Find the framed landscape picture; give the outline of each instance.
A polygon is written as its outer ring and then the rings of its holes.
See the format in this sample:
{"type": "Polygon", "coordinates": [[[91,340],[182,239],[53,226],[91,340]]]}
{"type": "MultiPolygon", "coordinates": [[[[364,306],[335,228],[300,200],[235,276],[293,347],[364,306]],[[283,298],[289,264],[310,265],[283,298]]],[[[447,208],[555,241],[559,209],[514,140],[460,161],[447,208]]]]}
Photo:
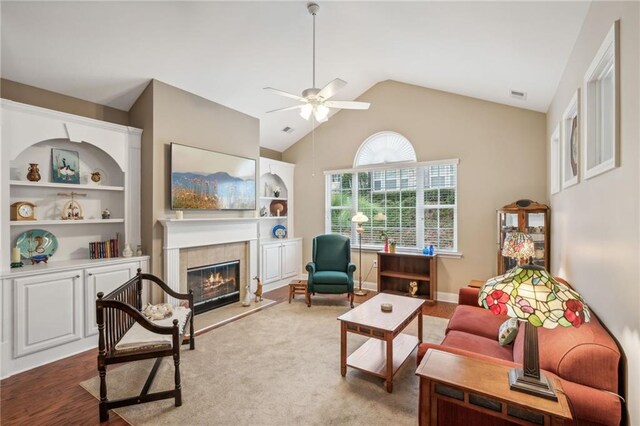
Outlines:
{"type": "Polygon", "coordinates": [[[201,210],[256,210],[256,160],[172,143],[171,148],[171,208],[178,210],[196,209],[201,210]]]}
{"type": "Polygon", "coordinates": [[[52,148],[52,182],[58,183],[80,184],[80,174],[79,157],[78,152],[64,149],[52,148]]]}

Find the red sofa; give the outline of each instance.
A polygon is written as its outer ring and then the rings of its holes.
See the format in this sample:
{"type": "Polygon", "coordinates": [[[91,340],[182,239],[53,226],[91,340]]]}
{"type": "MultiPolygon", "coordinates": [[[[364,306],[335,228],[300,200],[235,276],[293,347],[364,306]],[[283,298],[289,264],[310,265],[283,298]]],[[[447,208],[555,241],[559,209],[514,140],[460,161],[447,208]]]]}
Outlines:
{"type": "MultiPolygon", "coordinates": [[[[591,425],[620,425],[622,413],[621,401],[618,396],[618,373],[620,353],[616,343],[593,314],[590,322],[576,328],[538,329],[540,367],[547,376],[559,378],[572,410],[575,423],[570,422],[566,424],[591,425]]],[[[478,288],[466,287],[459,291],[459,304],[449,322],[444,340],[438,345],[426,343],[420,345],[418,352],[418,365],[428,349],[432,348],[481,359],[487,359],[509,366],[521,366],[523,360],[524,324],[521,324],[516,339],[511,345],[501,346],[498,342],[498,328],[508,317],[504,315],[496,315],[478,305],[478,288]]],[[[446,424],[497,424],[487,419],[478,419],[474,413],[443,407],[446,414],[456,418],[449,418],[446,424]]]]}

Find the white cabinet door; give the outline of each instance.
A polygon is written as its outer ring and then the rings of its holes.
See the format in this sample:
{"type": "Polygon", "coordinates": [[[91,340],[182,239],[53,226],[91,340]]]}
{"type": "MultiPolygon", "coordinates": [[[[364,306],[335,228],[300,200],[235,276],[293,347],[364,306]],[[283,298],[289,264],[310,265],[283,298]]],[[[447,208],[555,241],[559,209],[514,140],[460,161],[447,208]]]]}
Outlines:
{"type": "Polygon", "coordinates": [[[15,296],[14,315],[14,354],[15,358],[77,340],[82,338],[82,311],[83,307],[82,286],[83,281],[81,269],[14,279],[14,292],[15,296]]]}
{"type": "Polygon", "coordinates": [[[86,284],[85,289],[85,337],[97,334],[98,332],[96,321],[96,303],[97,293],[102,292],[106,295],[133,277],[137,272],[139,262],[126,263],[100,267],[88,268],[85,271],[85,280],[86,284]]]}
{"type": "Polygon", "coordinates": [[[275,244],[266,244],[262,246],[262,272],[263,284],[267,284],[279,280],[281,276],[281,246],[280,242],[275,244]]]}
{"type": "Polygon", "coordinates": [[[300,252],[300,246],[299,241],[291,241],[282,243],[282,278],[285,278],[295,276],[299,274],[300,252]]]}

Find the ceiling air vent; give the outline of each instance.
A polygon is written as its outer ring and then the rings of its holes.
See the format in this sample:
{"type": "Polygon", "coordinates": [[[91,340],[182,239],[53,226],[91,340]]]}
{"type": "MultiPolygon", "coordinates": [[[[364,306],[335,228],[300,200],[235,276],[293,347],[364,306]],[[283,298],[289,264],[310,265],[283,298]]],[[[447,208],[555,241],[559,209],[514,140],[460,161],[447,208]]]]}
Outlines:
{"type": "Polygon", "coordinates": [[[288,126],[286,126],[286,127],[282,129],[282,131],[289,134],[293,132],[294,130],[294,129],[288,126]]]}
{"type": "Polygon", "coordinates": [[[511,90],[510,93],[511,97],[521,100],[526,100],[527,95],[526,92],[517,91],[515,90],[511,90]]]}

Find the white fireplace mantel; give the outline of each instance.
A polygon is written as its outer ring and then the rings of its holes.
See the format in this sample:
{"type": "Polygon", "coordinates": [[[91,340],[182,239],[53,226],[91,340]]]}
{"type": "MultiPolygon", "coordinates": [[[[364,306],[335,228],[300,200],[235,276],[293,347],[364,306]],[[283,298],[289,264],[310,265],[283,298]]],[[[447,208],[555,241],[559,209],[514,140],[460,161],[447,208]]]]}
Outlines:
{"type": "MultiPolygon", "coordinates": [[[[180,249],[238,242],[249,242],[249,281],[253,277],[258,275],[259,266],[258,261],[258,218],[190,218],[188,219],[160,219],[159,221],[164,228],[163,248],[164,252],[164,278],[168,285],[175,291],[180,291],[180,249]]],[[[169,297],[167,302],[177,304],[176,299],[169,297]]]]}

